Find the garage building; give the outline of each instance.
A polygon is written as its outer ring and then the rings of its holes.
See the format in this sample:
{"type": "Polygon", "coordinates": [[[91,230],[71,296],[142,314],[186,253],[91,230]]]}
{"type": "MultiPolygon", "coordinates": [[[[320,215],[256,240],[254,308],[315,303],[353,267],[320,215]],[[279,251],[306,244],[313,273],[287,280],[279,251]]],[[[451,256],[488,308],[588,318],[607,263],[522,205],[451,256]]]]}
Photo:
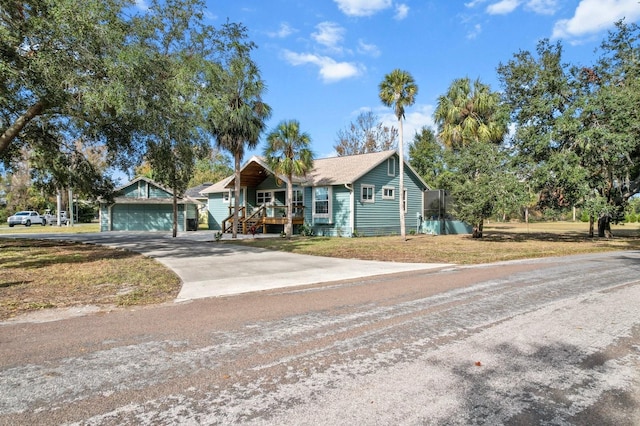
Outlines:
{"type": "MultiPolygon", "coordinates": [[[[110,231],[171,231],[173,220],[173,192],[159,184],[144,177],[139,177],[121,187],[117,188],[113,203],[100,203],[100,226],[101,232],[110,231]]],[[[198,201],[188,197],[178,198],[178,231],[196,230],[198,221],[198,201]]]]}

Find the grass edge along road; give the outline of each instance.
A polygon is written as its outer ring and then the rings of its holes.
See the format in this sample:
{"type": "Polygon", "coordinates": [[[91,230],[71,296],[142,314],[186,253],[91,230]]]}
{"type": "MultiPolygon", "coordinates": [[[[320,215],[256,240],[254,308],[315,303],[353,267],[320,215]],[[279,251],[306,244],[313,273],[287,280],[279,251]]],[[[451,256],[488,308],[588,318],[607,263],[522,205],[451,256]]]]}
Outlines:
{"type": "MultiPolygon", "coordinates": [[[[98,246],[60,241],[0,238],[0,321],[31,312],[54,308],[65,308],[90,305],[102,308],[150,305],[173,301],[180,290],[180,280],[173,272],[154,260],[131,252],[98,246]]],[[[518,259],[568,255],[618,250],[640,250],[640,226],[636,223],[614,226],[614,239],[587,238],[588,224],[565,222],[491,224],[485,228],[485,238],[475,240],[466,235],[409,235],[406,242],[395,236],[353,238],[297,237],[290,240],[279,238],[238,240],[221,244],[241,244],[296,253],[334,257],[401,262],[479,264],[518,259]]],[[[97,232],[97,227],[89,225],[72,228],[47,227],[47,231],[65,232],[97,232]]],[[[39,227],[9,229],[0,226],[0,233],[36,233],[39,227]]]]}

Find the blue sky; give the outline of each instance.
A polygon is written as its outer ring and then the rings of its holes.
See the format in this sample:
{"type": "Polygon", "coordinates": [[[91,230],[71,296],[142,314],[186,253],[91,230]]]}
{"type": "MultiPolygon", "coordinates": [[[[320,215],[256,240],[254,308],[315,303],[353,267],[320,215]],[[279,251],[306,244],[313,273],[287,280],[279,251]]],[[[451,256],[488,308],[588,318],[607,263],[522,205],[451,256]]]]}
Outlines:
{"type": "MultiPolygon", "coordinates": [[[[406,110],[405,145],[412,141],[416,130],[433,123],[432,115],[438,96],[444,94],[452,80],[462,77],[478,78],[496,90],[500,90],[496,69],[501,62],[508,62],[518,50],[534,51],[538,40],[545,38],[562,41],[567,63],[587,65],[595,61],[594,51],[617,20],[624,18],[628,23],[640,20],[640,2],[634,0],[370,0],[207,0],[206,16],[214,26],[227,21],[244,23],[258,48],[254,55],[268,88],[265,99],[272,107],[273,115],[268,124],[271,129],[284,119],[297,119],[312,138],[312,147],[318,159],[335,155],[333,147],[338,130],[345,128],[363,110],[371,109],[386,123],[397,124],[391,110],[381,104],[378,97],[378,84],[394,67],[409,71],[419,87],[416,104],[406,110]]],[[[264,139],[256,150],[247,153],[245,160],[254,154],[262,154],[264,139]]]]}

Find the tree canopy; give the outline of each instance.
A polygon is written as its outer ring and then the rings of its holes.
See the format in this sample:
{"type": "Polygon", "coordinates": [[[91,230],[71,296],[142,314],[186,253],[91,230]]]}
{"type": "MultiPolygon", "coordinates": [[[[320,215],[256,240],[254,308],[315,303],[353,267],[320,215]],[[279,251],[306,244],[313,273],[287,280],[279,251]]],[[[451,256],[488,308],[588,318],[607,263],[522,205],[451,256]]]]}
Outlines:
{"type": "Polygon", "coordinates": [[[594,219],[598,220],[599,236],[610,236],[610,222],[619,219],[629,198],[640,191],[640,130],[638,106],[640,102],[639,26],[619,21],[601,45],[599,58],[593,66],[564,64],[562,56],[562,45],[544,40],[539,43],[535,54],[525,51],[518,52],[511,61],[500,65],[498,72],[504,88],[504,102],[511,112],[511,118],[515,128],[512,143],[517,153],[523,176],[539,193],[539,205],[550,207],[581,206],[590,213],[592,235],[594,219]]]}
{"type": "Polygon", "coordinates": [[[509,165],[509,161],[503,146],[504,138],[507,132],[507,116],[502,111],[499,94],[490,90],[489,86],[477,80],[472,85],[468,78],[454,80],[445,95],[440,96],[434,116],[438,129],[439,138],[447,149],[446,157],[448,172],[443,180],[455,200],[455,213],[458,218],[473,224],[473,237],[482,238],[484,219],[494,213],[498,202],[505,202],[509,191],[499,189],[516,187],[516,179],[509,165]]]}
{"type": "Polygon", "coordinates": [[[434,114],[434,118],[439,130],[438,137],[447,148],[460,149],[473,142],[492,143],[501,143],[507,130],[507,115],[501,110],[500,95],[496,92],[492,92],[489,86],[476,79],[472,84],[469,78],[461,78],[453,81],[446,94],[440,96],[434,114]]]}
{"type": "Polygon", "coordinates": [[[350,123],[346,128],[338,131],[336,144],[333,146],[339,156],[355,155],[388,150],[396,148],[397,142],[398,130],[394,127],[384,126],[377,115],[370,110],[358,114],[355,121],[350,123]]]}
{"type": "Polygon", "coordinates": [[[177,196],[183,193],[192,178],[196,159],[206,157],[212,134],[223,149],[230,149],[237,158],[242,158],[244,144],[254,147],[271,110],[259,99],[264,86],[255,63],[250,60],[249,53],[256,46],[247,39],[247,30],[241,25],[228,22],[215,29],[203,22],[204,0],[151,0],[143,10],[132,0],[85,1],[80,8],[77,0],[6,0],[0,7],[0,159],[9,170],[16,161],[32,161],[39,169],[37,175],[59,185],[87,185],[108,194],[113,185],[90,170],[80,151],[66,149],[79,139],[86,146],[100,147],[107,165],[128,169],[144,158],[152,165],[155,180],[171,188],[177,196]],[[240,93],[236,89],[247,83],[240,93]]]}
{"type": "Polygon", "coordinates": [[[409,147],[409,163],[428,185],[431,189],[440,188],[439,178],[445,170],[444,153],[443,147],[436,137],[433,129],[424,126],[420,131],[415,133],[413,142],[409,147]]]}
{"type": "Polygon", "coordinates": [[[232,237],[237,238],[237,225],[239,221],[241,178],[241,163],[246,148],[256,148],[261,134],[266,128],[266,121],[271,115],[271,107],[261,99],[267,87],[262,79],[259,68],[250,55],[255,46],[252,42],[244,42],[246,31],[243,26],[232,26],[229,38],[228,52],[229,56],[216,66],[210,68],[207,76],[206,95],[206,104],[208,116],[206,131],[214,137],[217,148],[230,152],[234,159],[234,200],[232,237]]]}

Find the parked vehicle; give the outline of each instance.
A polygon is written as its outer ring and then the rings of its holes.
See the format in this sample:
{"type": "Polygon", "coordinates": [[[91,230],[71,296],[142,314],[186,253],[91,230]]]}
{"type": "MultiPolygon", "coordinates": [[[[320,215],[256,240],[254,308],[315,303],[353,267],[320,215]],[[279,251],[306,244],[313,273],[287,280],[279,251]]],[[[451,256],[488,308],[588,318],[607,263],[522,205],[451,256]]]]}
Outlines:
{"type": "MultiPolygon", "coordinates": [[[[43,215],[46,220],[47,223],[52,226],[56,224],[58,219],[56,214],[52,213],[52,209],[46,209],[44,215],[43,215]]],[[[61,211],[60,214],[60,225],[66,225],[67,223],[66,211],[61,211]]]]}
{"type": "Polygon", "coordinates": [[[60,224],[62,225],[66,225],[68,222],[67,212],[65,211],[60,211],[60,224]]]}
{"type": "Polygon", "coordinates": [[[45,217],[40,215],[37,211],[20,211],[6,219],[10,228],[17,224],[20,225],[25,225],[27,228],[33,224],[40,224],[43,226],[45,226],[47,222],[45,217]]]}

